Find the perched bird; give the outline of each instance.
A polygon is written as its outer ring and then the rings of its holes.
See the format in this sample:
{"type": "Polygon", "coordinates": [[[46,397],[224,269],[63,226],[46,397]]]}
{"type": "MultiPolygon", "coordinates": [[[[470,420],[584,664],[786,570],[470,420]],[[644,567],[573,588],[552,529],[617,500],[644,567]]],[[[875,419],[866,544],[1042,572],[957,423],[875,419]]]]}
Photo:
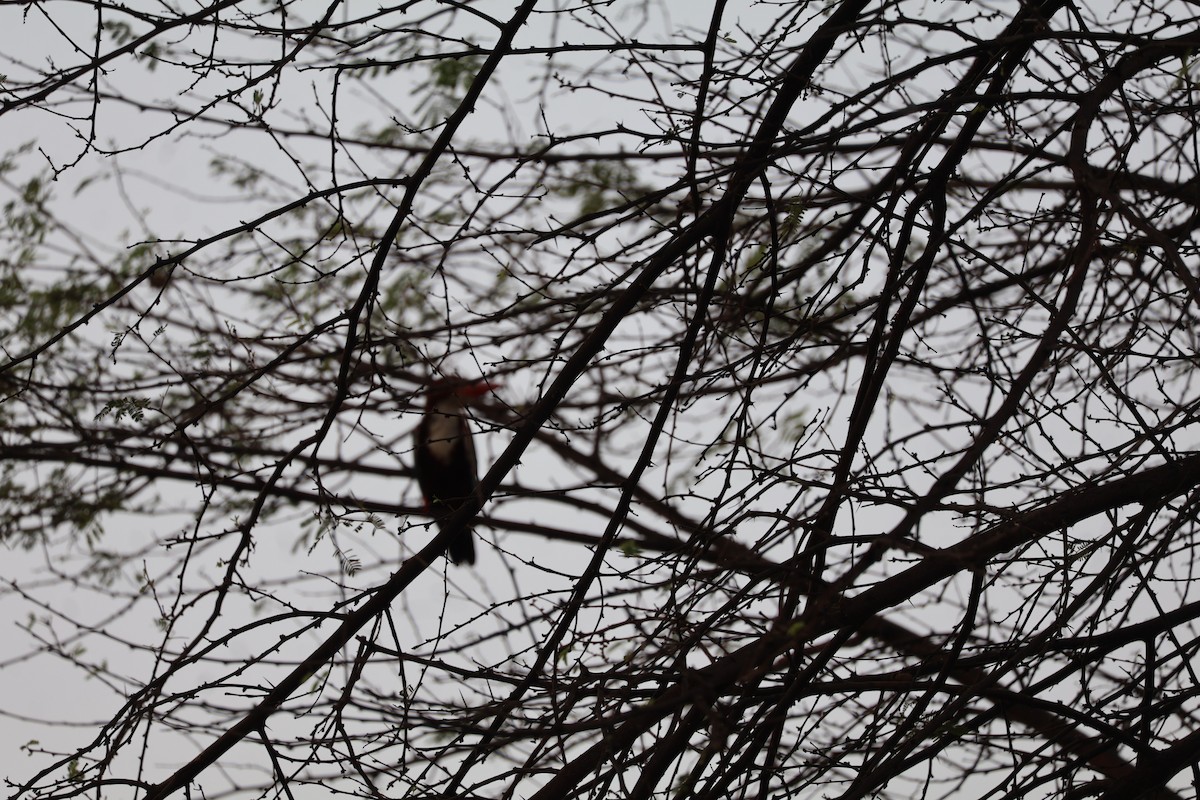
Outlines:
{"type": "MultiPolygon", "coordinates": [[[[487,381],[447,377],[434,380],[426,390],[424,414],[415,432],[415,473],[428,511],[441,527],[446,519],[465,504],[470,497],[479,491],[476,458],[471,432],[465,413],[465,405],[479,398],[495,387],[487,381]]],[[[454,564],[474,564],[475,552],[472,529],[468,526],[450,541],[447,548],[447,556],[454,564]]]]}

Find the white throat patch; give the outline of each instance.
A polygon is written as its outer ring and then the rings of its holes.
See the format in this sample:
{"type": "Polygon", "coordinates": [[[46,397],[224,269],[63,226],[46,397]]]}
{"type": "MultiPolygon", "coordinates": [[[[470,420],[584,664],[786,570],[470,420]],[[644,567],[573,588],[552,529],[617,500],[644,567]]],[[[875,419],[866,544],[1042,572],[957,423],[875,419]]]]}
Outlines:
{"type": "Polygon", "coordinates": [[[430,455],[439,461],[446,462],[451,458],[451,454],[461,435],[462,420],[458,414],[459,406],[453,401],[448,400],[437,404],[431,412],[429,417],[428,434],[428,446],[430,455]]]}

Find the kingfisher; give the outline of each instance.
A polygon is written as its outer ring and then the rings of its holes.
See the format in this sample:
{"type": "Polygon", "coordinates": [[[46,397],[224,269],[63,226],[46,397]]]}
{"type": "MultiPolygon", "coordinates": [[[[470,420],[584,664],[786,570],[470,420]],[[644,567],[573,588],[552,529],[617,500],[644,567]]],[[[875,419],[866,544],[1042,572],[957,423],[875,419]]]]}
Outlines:
{"type": "MultiPolygon", "coordinates": [[[[496,387],[486,380],[470,380],[449,376],[433,380],[425,391],[425,410],[415,433],[415,474],[424,499],[426,509],[441,529],[447,519],[473,497],[479,497],[476,454],[466,412],[466,405],[477,400],[496,387]]],[[[472,527],[467,526],[448,543],[446,554],[453,564],[475,564],[475,549],[472,527]]]]}

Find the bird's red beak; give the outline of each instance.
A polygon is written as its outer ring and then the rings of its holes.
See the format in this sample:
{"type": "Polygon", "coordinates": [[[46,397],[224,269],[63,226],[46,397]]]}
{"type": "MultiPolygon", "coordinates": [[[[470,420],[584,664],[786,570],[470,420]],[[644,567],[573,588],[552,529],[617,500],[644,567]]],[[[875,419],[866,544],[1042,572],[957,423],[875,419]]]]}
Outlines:
{"type": "Polygon", "coordinates": [[[501,388],[502,385],[498,383],[493,383],[486,380],[481,380],[465,384],[456,389],[455,392],[459,397],[466,399],[471,399],[480,397],[495,389],[501,388]]]}

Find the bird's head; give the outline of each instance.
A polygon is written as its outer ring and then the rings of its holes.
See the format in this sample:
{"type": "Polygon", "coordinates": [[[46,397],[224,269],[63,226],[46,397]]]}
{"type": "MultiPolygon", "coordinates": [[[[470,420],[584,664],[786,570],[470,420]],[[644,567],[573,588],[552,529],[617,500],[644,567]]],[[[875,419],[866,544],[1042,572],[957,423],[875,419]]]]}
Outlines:
{"type": "Polygon", "coordinates": [[[456,376],[445,376],[431,381],[426,391],[426,408],[432,408],[447,400],[453,400],[464,405],[477,400],[501,385],[481,379],[469,379],[456,376]]]}

